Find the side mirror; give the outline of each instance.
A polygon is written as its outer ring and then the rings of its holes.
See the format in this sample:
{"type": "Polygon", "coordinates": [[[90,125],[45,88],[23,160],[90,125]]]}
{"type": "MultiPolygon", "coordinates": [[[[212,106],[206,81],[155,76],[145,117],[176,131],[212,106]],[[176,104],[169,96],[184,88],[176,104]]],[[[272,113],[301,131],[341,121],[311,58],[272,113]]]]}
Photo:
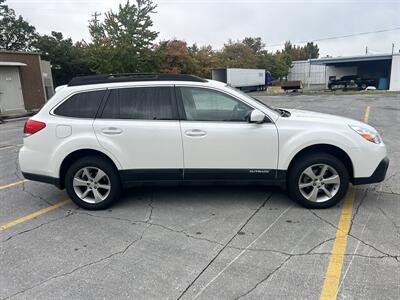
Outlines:
{"type": "Polygon", "coordinates": [[[263,123],[265,118],[265,114],[260,111],[256,109],[255,109],[251,112],[249,122],[251,123],[255,123],[259,124],[263,123]]]}

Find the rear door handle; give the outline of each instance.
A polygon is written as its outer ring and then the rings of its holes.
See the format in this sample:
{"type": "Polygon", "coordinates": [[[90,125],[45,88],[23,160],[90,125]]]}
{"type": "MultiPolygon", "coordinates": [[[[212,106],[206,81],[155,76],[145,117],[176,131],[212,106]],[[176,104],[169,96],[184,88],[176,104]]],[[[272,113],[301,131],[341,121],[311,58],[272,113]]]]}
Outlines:
{"type": "Polygon", "coordinates": [[[122,133],[123,131],[122,129],[114,127],[107,127],[102,129],[102,133],[106,135],[117,135],[122,133]]]}
{"type": "Polygon", "coordinates": [[[189,130],[185,131],[185,135],[191,137],[202,137],[206,135],[206,132],[199,129],[191,129],[193,130],[189,130]]]}

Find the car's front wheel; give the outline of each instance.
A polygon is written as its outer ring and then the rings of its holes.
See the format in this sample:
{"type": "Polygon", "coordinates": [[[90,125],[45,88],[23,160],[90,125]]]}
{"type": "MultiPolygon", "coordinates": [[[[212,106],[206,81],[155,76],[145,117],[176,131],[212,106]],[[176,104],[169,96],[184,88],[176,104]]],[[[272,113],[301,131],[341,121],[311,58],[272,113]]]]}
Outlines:
{"type": "Polygon", "coordinates": [[[296,160],[289,171],[287,184],[288,188],[288,192],[291,198],[307,208],[328,208],[340,202],[347,192],[349,181],[349,174],[344,164],[339,159],[332,155],[324,153],[315,153],[303,156],[296,160]]]}
{"type": "Polygon", "coordinates": [[[106,160],[100,157],[88,156],[75,161],[68,170],[65,177],[65,184],[67,192],[73,202],[83,208],[90,210],[98,210],[107,208],[115,201],[119,198],[121,190],[121,186],[118,172],[113,164],[106,160]]]}

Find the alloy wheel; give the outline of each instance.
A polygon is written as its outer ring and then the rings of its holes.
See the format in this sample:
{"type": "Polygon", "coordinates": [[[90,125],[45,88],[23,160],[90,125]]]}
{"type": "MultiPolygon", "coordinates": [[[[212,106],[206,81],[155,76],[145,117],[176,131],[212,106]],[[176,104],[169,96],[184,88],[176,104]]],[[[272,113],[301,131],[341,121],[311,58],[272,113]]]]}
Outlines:
{"type": "Polygon", "coordinates": [[[108,196],[110,192],[111,188],[111,182],[109,178],[105,172],[100,169],[96,167],[84,167],[76,172],[73,178],[73,187],[76,194],[82,201],[93,204],[101,202],[105,200],[108,196]]]}
{"type": "Polygon", "coordinates": [[[331,166],[327,164],[315,164],[306,168],[301,174],[299,178],[298,185],[300,191],[303,197],[312,202],[319,202],[317,203],[325,202],[330,200],[336,195],[339,190],[340,184],[340,177],[337,171],[331,166]]]}

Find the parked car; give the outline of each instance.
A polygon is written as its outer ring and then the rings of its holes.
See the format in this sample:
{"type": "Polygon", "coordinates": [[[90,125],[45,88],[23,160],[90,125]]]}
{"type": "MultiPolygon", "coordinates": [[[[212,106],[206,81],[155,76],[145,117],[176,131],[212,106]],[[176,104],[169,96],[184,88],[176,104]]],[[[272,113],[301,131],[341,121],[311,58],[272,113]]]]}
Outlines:
{"type": "Polygon", "coordinates": [[[363,79],[356,75],[349,75],[341,77],[342,78],[338,79],[337,80],[335,76],[330,76],[328,84],[328,88],[333,91],[336,90],[344,90],[353,89],[364,90],[368,87],[377,85],[377,83],[375,79],[363,79]]]}
{"type": "Polygon", "coordinates": [[[24,144],[19,154],[20,167],[25,178],[50,183],[66,189],[71,199],[78,205],[87,209],[105,209],[120,197],[122,189],[140,184],[181,183],[213,183],[217,182],[270,184],[285,187],[291,198],[306,207],[315,208],[325,208],[336,204],[345,196],[349,183],[362,184],[378,182],[384,179],[388,165],[386,148],[378,132],[372,127],[359,121],[331,115],[307,111],[286,109],[275,109],[223,83],[188,75],[159,74],[155,75],[110,75],[78,77],[57,92],[38,113],[26,122],[24,130],[24,144]]]}

